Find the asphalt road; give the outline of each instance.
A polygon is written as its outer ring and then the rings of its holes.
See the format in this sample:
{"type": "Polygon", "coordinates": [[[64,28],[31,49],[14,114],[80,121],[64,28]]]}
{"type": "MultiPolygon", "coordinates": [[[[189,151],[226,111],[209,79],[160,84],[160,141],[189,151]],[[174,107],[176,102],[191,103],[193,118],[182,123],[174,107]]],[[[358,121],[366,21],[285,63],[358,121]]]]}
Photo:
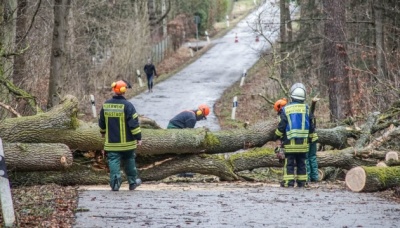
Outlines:
{"type": "MultiPolygon", "coordinates": [[[[277,18],[276,13],[277,7],[267,4],[247,17],[239,23],[231,31],[221,38],[212,41],[213,47],[194,62],[167,80],[159,83],[154,86],[153,93],[143,93],[130,99],[139,114],[144,115],[156,121],[161,127],[166,128],[170,119],[183,110],[191,110],[196,109],[198,105],[204,103],[212,107],[222,94],[224,90],[240,79],[244,71],[248,69],[256,63],[259,58],[261,51],[269,47],[268,43],[261,40],[256,43],[256,35],[253,30],[258,15],[262,15],[263,18],[272,22],[277,18]],[[238,42],[234,42],[237,36],[238,42]]],[[[220,128],[214,112],[211,112],[206,121],[201,121],[197,122],[196,127],[206,126],[211,130],[219,130],[220,128]]],[[[276,34],[277,28],[268,28],[268,36],[272,41],[276,39],[276,34]]]]}
{"type": "Polygon", "coordinates": [[[128,185],[122,186],[119,192],[111,192],[108,186],[95,186],[81,187],[86,190],[80,194],[79,203],[80,207],[90,211],[77,213],[77,223],[74,228],[91,228],[116,227],[121,228],[144,227],[232,227],[333,227],[347,228],[356,227],[380,228],[400,227],[400,205],[383,199],[371,193],[366,194],[354,193],[338,188],[321,187],[308,190],[295,188],[288,189],[279,187],[275,185],[240,183],[180,183],[178,184],[144,184],[135,191],[128,191],[128,185]]]}
{"type": "MultiPolygon", "coordinates": [[[[128,186],[124,184],[119,192],[111,192],[109,186],[82,186],[79,196],[78,206],[83,212],[77,212],[75,228],[114,227],[274,227],[400,227],[400,204],[377,197],[373,194],[360,194],[341,189],[332,189],[325,187],[309,189],[282,189],[275,185],[240,183],[182,183],[173,185],[145,183],[135,191],[128,191],[128,186]]],[[[164,82],[156,84],[153,93],[143,93],[131,99],[138,112],[156,121],[161,127],[166,128],[169,119],[182,110],[195,109],[200,103],[207,103],[211,108],[225,89],[240,79],[244,70],[249,68],[258,60],[260,51],[268,47],[268,42],[255,42],[255,35],[250,27],[259,13],[255,13],[241,22],[225,36],[214,41],[214,46],[196,61],[164,82]],[[238,42],[234,42],[237,34],[238,42]]],[[[272,22],[279,18],[277,6],[267,3],[263,9],[263,19],[272,22]]],[[[206,126],[212,130],[220,130],[217,119],[212,111],[207,121],[199,121],[196,127],[206,126]]],[[[264,23],[272,42],[276,37],[274,23],[264,23]]]]}

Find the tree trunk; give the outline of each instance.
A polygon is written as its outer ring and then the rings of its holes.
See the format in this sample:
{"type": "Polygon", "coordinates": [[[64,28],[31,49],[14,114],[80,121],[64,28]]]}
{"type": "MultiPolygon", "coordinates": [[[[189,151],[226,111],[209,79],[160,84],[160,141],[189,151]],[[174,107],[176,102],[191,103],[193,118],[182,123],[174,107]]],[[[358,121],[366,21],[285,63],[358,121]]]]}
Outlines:
{"type": "Polygon", "coordinates": [[[8,171],[52,171],[62,170],[72,165],[73,160],[73,156],[70,150],[66,145],[57,143],[51,144],[35,144],[13,143],[5,143],[3,146],[8,171]]]}
{"type": "MultiPolygon", "coordinates": [[[[27,44],[26,40],[27,26],[27,14],[26,16],[27,8],[27,0],[18,0],[18,6],[16,24],[16,49],[22,50],[22,49],[26,48],[27,44]]],[[[26,68],[25,69],[26,61],[25,56],[27,56],[23,53],[21,53],[15,57],[14,69],[13,82],[17,87],[21,88],[21,85],[24,84],[26,68]]],[[[20,113],[22,110],[20,107],[19,109],[20,113]]]]}
{"type": "MultiPolygon", "coordinates": [[[[76,98],[72,96],[66,96],[63,100],[61,105],[55,107],[49,112],[26,117],[5,119],[0,126],[0,137],[6,142],[10,143],[14,142],[31,143],[62,143],[67,145],[70,149],[83,151],[94,150],[103,150],[104,140],[100,135],[97,123],[86,123],[77,119],[77,110],[78,102],[76,98]]],[[[246,129],[240,129],[211,132],[201,128],[197,129],[184,129],[180,130],[162,129],[142,129],[143,137],[143,145],[137,150],[138,154],[155,155],[159,154],[180,153],[217,153],[232,152],[253,147],[260,147],[269,141],[273,141],[274,134],[277,124],[277,120],[272,120],[258,123],[253,126],[246,129]]],[[[337,127],[332,129],[317,129],[320,144],[331,145],[337,148],[343,148],[347,147],[347,138],[358,135],[358,131],[347,127],[337,127]]],[[[157,124],[146,118],[140,117],[141,126],[152,127],[158,128],[157,124]]]]}
{"type": "MultiPolygon", "coordinates": [[[[109,184],[109,176],[106,171],[107,170],[96,171],[92,169],[86,165],[82,164],[78,164],[75,162],[70,168],[60,171],[53,171],[31,172],[13,172],[9,173],[9,178],[12,186],[21,186],[41,185],[48,184],[52,183],[64,186],[83,185],[90,185],[109,184]]],[[[127,180],[123,175],[123,181],[127,180]]]]}
{"type": "MultiPolygon", "coordinates": [[[[1,17],[0,22],[3,31],[0,31],[0,44],[1,60],[0,67],[0,79],[5,80],[12,80],[14,68],[15,43],[16,31],[17,7],[17,0],[8,0],[6,1],[2,1],[1,5],[0,10],[1,17]]],[[[11,99],[9,91],[0,84],[0,101],[7,104],[11,99]]],[[[0,119],[7,117],[8,113],[0,109],[0,119]]]]}
{"type": "Polygon", "coordinates": [[[347,187],[351,190],[355,192],[373,192],[383,190],[394,187],[400,186],[400,166],[394,167],[356,167],[352,169],[347,172],[345,181],[347,187]]]}
{"type": "Polygon", "coordinates": [[[61,130],[73,129],[77,122],[78,99],[72,96],[66,96],[63,100],[63,104],[53,108],[51,111],[32,116],[17,118],[8,118],[1,122],[0,129],[0,137],[6,142],[17,142],[38,143],[42,142],[55,143],[62,143],[63,134],[61,130]]]}
{"type": "MultiPolygon", "coordinates": [[[[140,178],[144,181],[157,181],[179,173],[190,172],[216,176],[223,180],[230,181],[243,180],[238,172],[264,167],[282,167],[275,155],[274,151],[270,148],[262,147],[264,148],[253,148],[245,151],[223,154],[210,154],[184,155],[167,158],[145,167],[138,163],[140,178]]],[[[16,186],[22,184],[29,185],[55,183],[61,185],[78,185],[107,184],[109,179],[106,169],[98,170],[93,168],[98,166],[93,159],[88,160],[76,159],[71,167],[57,172],[32,172],[28,173],[22,172],[14,172],[11,179],[16,186]]],[[[368,166],[376,166],[377,160],[385,158],[385,152],[366,150],[356,151],[353,149],[349,148],[341,151],[334,150],[317,153],[318,164],[320,168],[329,167],[338,167],[342,169],[350,169],[359,165],[368,166]]]]}
{"type": "Polygon", "coordinates": [[[282,60],[286,58],[285,57],[287,53],[287,39],[286,20],[286,14],[287,16],[286,10],[288,10],[288,8],[286,8],[286,1],[280,1],[280,59],[281,57],[280,66],[280,73],[281,79],[286,79],[288,78],[287,71],[287,62],[282,60]]]}
{"type": "Polygon", "coordinates": [[[334,122],[345,118],[352,115],[352,112],[350,103],[350,92],[348,72],[348,58],[346,46],[345,34],[344,32],[346,28],[345,13],[345,0],[339,0],[335,1],[327,0],[323,0],[324,11],[327,16],[325,23],[324,33],[326,37],[323,42],[323,53],[322,58],[324,63],[323,66],[322,74],[324,78],[322,81],[327,81],[329,86],[329,107],[331,114],[331,120],[334,122]]]}
{"type": "Polygon", "coordinates": [[[50,74],[49,87],[49,91],[47,103],[47,109],[59,104],[63,91],[62,89],[63,77],[65,73],[66,63],[66,55],[65,50],[67,30],[67,18],[70,6],[71,0],[54,0],[54,18],[53,39],[52,46],[50,74]]]}
{"type": "Polygon", "coordinates": [[[385,59],[384,38],[384,31],[383,24],[384,24],[382,3],[383,2],[374,0],[372,4],[373,4],[374,19],[375,21],[374,26],[375,24],[375,36],[376,60],[377,76],[382,80],[388,79],[387,76],[386,63],[385,59]]]}

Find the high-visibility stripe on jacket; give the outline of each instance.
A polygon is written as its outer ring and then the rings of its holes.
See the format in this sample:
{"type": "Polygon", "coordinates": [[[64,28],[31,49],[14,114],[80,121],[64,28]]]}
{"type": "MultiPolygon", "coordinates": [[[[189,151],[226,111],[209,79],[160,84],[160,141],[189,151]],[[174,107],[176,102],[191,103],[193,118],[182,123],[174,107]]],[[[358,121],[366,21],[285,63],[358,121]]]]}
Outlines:
{"type": "Polygon", "coordinates": [[[286,130],[286,135],[289,140],[293,139],[294,138],[308,138],[310,126],[309,110],[307,105],[305,104],[292,103],[284,107],[282,111],[285,116],[286,114],[287,120],[288,118],[288,123],[285,130],[286,130]]]}
{"type": "Polygon", "coordinates": [[[284,107],[280,115],[280,122],[275,132],[276,136],[282,140],[285,148],[285,153],[304,153],[308,152],[309,148],[308,138],[310,133],[314,133],[314,127],[309,114],[309,109],[307,105],[302,103],[292,102],[284,107]]]}
{"type": "Polygon", "coordinates": [[[139,124],[138,115],[132,103],[128,101],[122,96],[113,96],[113,98],[105,102],[100,112],[100,116],[99,121],[100,132],[105,135],[105,139],[104,150],[109,151],[128,151],[136,149],[137,145],[137,140],[141,140],[141,130],[139,124]]]}

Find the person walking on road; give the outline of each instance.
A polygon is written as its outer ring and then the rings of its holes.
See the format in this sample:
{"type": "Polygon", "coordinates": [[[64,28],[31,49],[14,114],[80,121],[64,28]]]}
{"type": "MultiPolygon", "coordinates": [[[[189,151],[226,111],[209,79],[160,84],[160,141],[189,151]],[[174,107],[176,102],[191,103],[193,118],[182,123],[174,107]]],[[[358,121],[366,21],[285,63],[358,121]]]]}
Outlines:
{"type": "Polygon", "coordinates": [[[130,84],[124,80],[120,80],[112,83],[112,89],[114,93],[113,97],[104,103],[100,112],[99,124],[101,136],[105,138],[104,149],[107,154],[108,163],[110,171],[110,184],[112,191],[119,191],[122,181],[120,170],[121,161],[124,167],[124,171],[127,177],[129,185],[129,190],[134,190],[141,184],[141,180],[138,177],[138,173],[135,162],[135,150],[142,142],[141,129],[139,125],[138,115],[133,104],[126,100],[124,96],[123,96],[128,88],[131,88],[130,84]]]}
{"type": "Polygon", "coordinates": [[[167,129],[179,129],[190,128],[194,128],[197,121],[204,120],[206,119],[206,116],[208,116],[210,112],[210,107],[205,104],[203,104],[199,106],[197,110],[186,110],[181,112],[172,118],[169,122],[167,129]]]}
{"type": "Polygon", "coordinates": [[[149,94],[151,92],[153,92],[153,83],[154,77],[157,77],[157,74],[156,69],[150,58],[147,60],[147,64],[144,67],[144,73],[145,71],[147,78],[148,90],[149,94]]]}
{"type": "Polygon", "coordinates": [[[305,86],[301,83],[296,83],[291,87],[290,92],[291,102],[284,107],[282,109],[280,116],[280,121],[275,132],[275,138],[278,145],[283,144],[285,150],[284,173],[283,180],[281,183],[281,187],[294,187],[296,181],[297,187],[305,187],[307,179],[306,160],[309,149],[309,138],[310,134],[314,133],[315,128],[312,121],[312,117],[310,114],[308,105],[304,103],[306,96],[306,91],[305,86]],[[297,171],[296,180],[295,179],[295,166],[296,164],[297,171]]]}

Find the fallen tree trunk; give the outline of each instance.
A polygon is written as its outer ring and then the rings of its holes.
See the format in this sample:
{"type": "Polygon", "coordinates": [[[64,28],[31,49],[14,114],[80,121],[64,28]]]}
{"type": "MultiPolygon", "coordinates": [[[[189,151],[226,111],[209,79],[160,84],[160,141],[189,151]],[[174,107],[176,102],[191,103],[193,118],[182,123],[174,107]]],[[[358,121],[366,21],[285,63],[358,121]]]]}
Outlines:
{"type": "MultiPolygon", "coordinates": [[[[175,130],[177,129],[142,129],[142,134],[143,140],[142,145],[137,151],[138,154],[154,155],[160,154],[173,153],[183,154],[184,153],[219,153],[230,152],[255,147],[260,147],[269,141],[273,141],[277,121],[269,121],[261,122],[254,126],[247,129],[226,130],[211,132],[203,128],[175,130]]],[[[71,127],[66,129],[54,128],[42,128],[38,125],[26,130],[26,123],[22,124],[23,128],[9,124],[7,126],[15,128],[15,135],[11,134],[11,130],[3,126],[4,132],[8,132],[8,136],[0,131],[0,136],[6,142],[41,143],[61,143],[65,144],[72,150],[88,151],[91,150],[102,150],[104,145],[104,140],[99,133],[99,129],[96,123],[86,123],[82,121],[75,120],[73,126],[79,126],[75,128],[71,127]]],[[[331,129],[324,129],[316,130],[320,138],[319,142],[323,144],[343,147],[346,144],[338,143],[339,140],[346,141],[348,136],[355,134],[351,128],[339,127],[331,129]]],[[[72,122],[63,122],[65,123],[72,124],[72,122]]]]}
{"type": "MultiPolygon", "coordinates": [[[[50,184],[52,183],[64,186],[83,185],[90,185],[109,184],[109,176],[105,170],[95,170],[91,168],[91,165],[89,165],[74,163],[70,168],[60,171],[41,171],[31,172],[13,172],[9,173],[9,178],[10,182],[13,187],[18,186],[26,186],[39,185],[50,184]]],[[[125,177],[123,177],[125,182],[125,177]]]]}
{"type": "MultiPolygon", "coordinates": [[[[138,171],[143,181],[157,181],[179,173],[189,172],[217,176],[222,180],[233,181],[242,179],[238,172],[264,167],[282,167],[275,155],[274,151],[270,148],[262,147],[264,148],[254,148],[233,153],[217,154],[209,154],[185,155],[177,156],[162,160],[150,166],[142,167],[138,171]]],[[[108,184],[108,175],[105,170],[101,171],[94,171],[92,163],[95,158],[88,161],[76,160],[70,168],[57,172],[46,172],[14,173],[12,180],[17,184],[29,184],[39,184],[56,183],[62,185],[75,185],[108,184]]],[[[361,154],[355,155],[353,150],[346,149],[341,151],[332,151],[318,152],[317,157],[320,168],[336,166],[335,164],[343,165],[342,169],[349,169],[354,167],[359,164],[367,166],[372,166],[376,165],[378,159],[384,159],[385,153],[372,153],[373,158],[366,159],[364,154],[362,157],[361,154]]]]}
{"type": "MultiPolygon", "coordinates": [[[[225,130],[221,131],[211,132],[204,129],[184,129],[180,130],[172,129],[146,129],[149,128],[160,128],[155,122],[144,117],[140,118],[143,129],[143,145],[137,150],[138,154],[150,154],[148,155],[171,153],[197,153],[201,152],[210,153],[219,153],[230,152],[253,147],[259,147],[263,145],[267,142],[273,140],[275,130],[278,122],[276,120],[261,122],[253,126],[246,129],[225,130]]],[[[55,107],[51,111],[33,116],[6,119],[0,126],[0,137],[6,142],[10,143],[14,142],[31,143],[61,143],[65,144],[72,150],[86,151],[103,149],[104,139],[100,137],[99,130],[97,123],[86,123],[77,119],[78,105],[78,100],[72,96],[66,96],[60,105],[55,107]]],[[[338,127],[331,129],[317,129],[320,144],[331,145],[336,148],[343,148],[347,146],[347,137],[353,137],[359,133],[358,131],[348,127],[338,127]]]]}
{"type": "Polygon", "coordinates": [[[392,167],[366,167],[356,167],[348,171],[346,175],[345,182],[347,187],[351,190],[355,192],[373,192],[383,190],[394,187],[400,186],[400,166],[392,167]]]}
{"type": "Polygon", "coordinates": [[[73,156],[70,150],[66,145],[57,143],[51,144],[41,144],[43,143],[35,144],[13,143],[7,143],[3,145],[7,168],[8,172],[19,171],[40,171],[57,170],[61,170],[65,169],[71,165],[73,161],[73,156]]]}
{"type": "MultiPolygon", "coordinates": [[[[62,105],[57,106],[48,112],[36,115],[17,118],[8,118],[1,122],[0,129],[0,138],[2,138],[4,142],[14,142],[37,143],[47,142],[50,143],[47,139],[48,137],[53,138],[57,137],[62,138],[63,130],[74,129],[76,126],[77,121],[78,101],[74,96],[67,95],[62,101],[62,105]]],[[[63,143],[60,141],[51,141],[51,143],[63,143]]]]}

